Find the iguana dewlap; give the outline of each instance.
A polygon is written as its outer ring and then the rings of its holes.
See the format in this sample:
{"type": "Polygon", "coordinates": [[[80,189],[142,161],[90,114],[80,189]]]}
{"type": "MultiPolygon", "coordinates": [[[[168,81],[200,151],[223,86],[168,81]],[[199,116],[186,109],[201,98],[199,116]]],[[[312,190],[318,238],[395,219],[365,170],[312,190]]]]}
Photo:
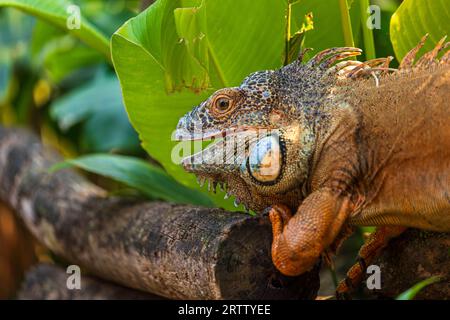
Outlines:
{"type": "MultiPolygon", "coordinates": [[[[359,268],[363,269],[389,238],[398,234],[406,227],[446,232],[450,232],[450,52],[437,56],[445,46],[443,39],[434,50],[424,55],[417,63],[413,64],[414,57],[426,38],[404,58],[398,70],[388,68],[390,58],[372,60],[361,63],[354,61],[337,61],[360,54],[359,48],[334,48],[321,52],[305,64],[300,59],[278,70],[257,72],[247,77],[239,87],[221,89],[182,118],[177,126],[177,136],[181,140],[220,138],[201,152],[185,159],[184,167],[199,177],[225,186],[229,193],[252,210],[259,211],[269,208],[273,231],[272,259],[277,268],[286,275],[298,275],[310,269],[322,253],[335,250],[347,234],[348,226],[382,226],[361,252],[362,259],[359,268]],[[234,148],[227,139],[238,137],[234,148]]],[[[351,282],[358,279],[361,270],[354,270],[349,275],[351,282]]]]}

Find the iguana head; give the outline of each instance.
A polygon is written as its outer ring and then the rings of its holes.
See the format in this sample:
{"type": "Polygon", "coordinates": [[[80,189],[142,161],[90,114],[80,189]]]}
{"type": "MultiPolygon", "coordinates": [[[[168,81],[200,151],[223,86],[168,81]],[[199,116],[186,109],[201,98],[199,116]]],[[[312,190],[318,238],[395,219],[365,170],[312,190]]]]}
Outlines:
{"type": "Polygon", "coordinates": [[[183,159],[183,166],[187,171],[195,173],[201,182],[208,180],[215,190],[217,184],[227,189],[227,196],[232,195],[236,197],[235,204],[243,203],[246,207],[259,212],[274,203],[283,203],[292,207],[298,206],[304,195],[310,157],[313,151],[315,139],[315,131],[321,117],[326,117],[322,109],[336,76],[330,76],[330,66],[337,60],[359,54],[361,50],[353,48],[334,48],[318,54],[306,64],[302,64],[300,59],[280,69],[256,72],[250,75],[237,87],[221,89],[213,93],[210,97],[180,119],[176,132],[176,139],[181,140],[216,140],[201,151],[183,159]]]}

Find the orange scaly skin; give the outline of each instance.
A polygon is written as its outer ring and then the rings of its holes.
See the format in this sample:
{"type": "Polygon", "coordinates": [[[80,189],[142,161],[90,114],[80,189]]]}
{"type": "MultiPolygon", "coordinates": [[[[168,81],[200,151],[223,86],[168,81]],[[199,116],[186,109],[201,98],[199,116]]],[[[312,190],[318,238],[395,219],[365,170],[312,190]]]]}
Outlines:
{"type": "MultiPolygon", "coordinates": [[[[348,118],[334,120],[338,129],[327,137],[314,161],[316,169],[312,173],[312,194],[306,198],[292,219],[282,219],[276,207],[270,212],[274,237],[272,254],[274,263],[280,271],[287,275],[297,275],[311,267],[312,263],[333,241],[345,220],[351,225],[366,226],[404,226],[436,231],[450,232],[450,67],[443,66],[431,71],[418,69],[384,79],[379,88],[365,82],[348,89],[350,110],[348,118]]],[[[359,281],[364,270],[357,263],[349,273],[349,278],[355,278],[351,284],[344,282],[339,285],[338,292],[343,293],[359,281]]],[[[363,248],[359,255],[368,266],[375,256],[363,248]]],[[[398,235],[405,228],[393,228],[394,235],[398,235]]],[[[386,245],[380,238],[376,251],[386,245]]],[[[384,231],[383,239],[389,240],[392,236],[384,231]]]]}
{"type": "MultiPolygon", "coordinates": [[[[320,54],[305,66],[285,67],[274,83],[276,96],[269,106],[253,107],[258,110],[258,126],[281,128],[292,127],[292,119],[299,119],[298,130],[286,130],[283,137],[287,141],[283,156],[282,174],[274,178],[273,184],[262,183],[248,177],[249,173],[241,169],[185,165],[186,169],[202,177],[227,183],[229,189],[251,208],[258,211],[271,206],[269,215],[273,230],[272,258],[275,265],[283,274],[293,276],[309,270],[323,253],[336,251],[351,226],[378,226],[379,228],[361,249],[359,263],[353,267],[338,288],[338,294],[342,296],[351,290],[360,280],[364,270],[389,241],[408,227],[450,233],[450,55],[448,51],[438,61],[437,54],[448,45],[442,39],[435,49],[413,64],[415,54],[425,41],[426,37],[405,57],[396,73],[387,75],[389,59],[370,60],[364,63],[342,62],[336,65],[342,69],[338,80],[329,82],[328,73],[319,80],[314,78],[294,89],[289,87],[290,75],[302,73],[298,81],[311,74],[310,68],[323,60],[323,56],[332,53],[331,60],[354,55],[355,51],[348,47],[345,52],[332,49],[320,54]],[[328,94],[317,95],[321,102],[310,110],[309,98],[321,89],[328,94]],[[302,136],[301,143],[297,144],[290,137],[298,135],[302,136]],[[312,113],[317,119],[313,124],[308,120],[312,113]],[[291,93],[299,88],[306,93],[291,93]],[[280,99],[281,92],[290,98],[280,99]],[[276,121],[272,120],[274,114],[278,115],[276,121]],[[317,90],[308,91],[311,86],[317,90]],[[302,107],[294,107],[297,102],[302,107]],[[310,141],[303,137],[313,137],[310,141]]],[[[224,95],[230,99],[230,107],[226,111],[226,126],[239,124],[248,128],[251,124],[239,114],[239,108],[247,107],[246,95],[248,88],[231,89],[224,95]],[[234,89],[240,94],[236,99],[234,89]]],[[[186,128],[199,111],[180,120],[179,128],[186,128]]],[[[206,115],[216,102],[214,97],[201,106],[206,115]]],[[[263,90],[270,90],[270,82],[263,90]]],[[[220,121],[211,127],[221,126],[220,121]]]]}

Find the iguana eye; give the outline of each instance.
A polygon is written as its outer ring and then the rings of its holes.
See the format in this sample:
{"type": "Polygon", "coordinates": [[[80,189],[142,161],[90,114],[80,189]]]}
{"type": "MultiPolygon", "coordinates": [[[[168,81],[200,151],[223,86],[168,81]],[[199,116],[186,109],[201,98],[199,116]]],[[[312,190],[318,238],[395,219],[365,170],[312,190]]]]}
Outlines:
{"type": "Polygon", "coordinates": [[[222,94],[215,97],[212,103],[212,107],[211,110],[215,115],[219,116],[227,114],[232,108],[234,104],[233,99],[227,95],[222,94]]]}
{"type": "Polygon", "coordinates": [[[226,111],[229,108],[230,102],[228,98],[219,98],[216,103],[217,108],[222,111],[226,111]]]}
{"type": "Polygon", "coordinates": [[[248,160],[248,169],[251,176],[260,182],[265,183],[272,182],[276,180],[280,174],[282,162],[282,155],[278,136],[274,135],[270,135],[259,140],[250,150],[248,160]]]}

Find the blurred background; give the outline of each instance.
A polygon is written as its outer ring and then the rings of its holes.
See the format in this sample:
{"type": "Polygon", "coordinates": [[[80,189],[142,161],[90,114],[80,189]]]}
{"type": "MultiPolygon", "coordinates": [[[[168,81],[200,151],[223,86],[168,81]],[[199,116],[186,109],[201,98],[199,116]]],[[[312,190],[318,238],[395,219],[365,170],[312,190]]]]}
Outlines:
{"type": "MultiPolygon", "coordinates": [[[[45,22],[12,8],[0,7],[0,122],[2,126],[26,127],[39,136],[45,144],[52,146],[68,158],[94,153],[109,153],[127,155],[149,160],[141,146],[136,132],[130,124],[123,104],[119,82],[113,68],[105,57],[73,36],[45,22]]],[[[38,261],[51,261],[55,259],[49,252],[37,243],[7,206],[0,202],[0,298],[14,298],[26,269],[38,261]]],[[[80,6],[84,15],[109,38],[122,24],[150,5],[154,1],[126,0],[77,0],[73,2],[80,6]]],[[[389,23],[391,16],[400,4],[401,0],[379,0],[370,2],[381,7],[381,29],[374,31],[376,56],[394,55],[389,36],[389,23]]],[[[366,230],[361,230],[347,244],[337,265],[340,274],[352,263],[366,230]]],[[[91,174],[90,178],[95,182],[113,191],[121,186],[112,180],[91,174]]],[[[332,277],[326,272],[323,280],[327,288],[332,287],[332,277]]]]}
{"type": "MultiPolygon", "coordinates": [[[[136,133],[130,124],[123,105],[119,83],[112,67],[101,54],[85,45],[74,37],[47,23],[12,8],[0,8],[0,122],[2,126],[26,127],[39,136],[45,144],[53,146],[66,157],[71,158],[84,154],[102,152],[124,154],[145,158],[145,153],[141,147],[136,133]]],[[[42,247],[36,243],[8,207],[0,203],[0,298],[13,298],[26,269],[36,262],[52,260],[51,255],[42,247]]],[[[103,32],[109,36],[127,20],[135,15],[144,7],[150,4],[150,1],[116,0],[81,0],[73,2],[81,7],[84,15],[103,32]]],[[[100,184],[104,183],[113,191],[115,184],[92,175],[92,179],[100,184]]]]}

